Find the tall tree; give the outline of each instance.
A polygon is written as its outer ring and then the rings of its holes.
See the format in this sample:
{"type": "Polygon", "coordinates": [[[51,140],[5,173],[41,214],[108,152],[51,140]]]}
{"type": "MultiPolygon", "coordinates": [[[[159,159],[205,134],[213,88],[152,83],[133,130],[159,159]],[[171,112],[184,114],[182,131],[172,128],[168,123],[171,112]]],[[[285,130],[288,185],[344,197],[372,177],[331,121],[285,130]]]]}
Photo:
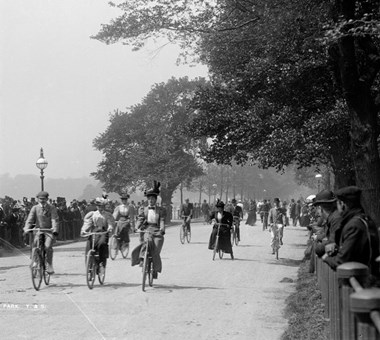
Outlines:
{"type": "Polygon", "coordinates": [[[170,204],[173,192],[181,182],[190,181],[194,178],[200,176],[203,172],[194,155],[193,148],[197,147],[195,142],[184,133],[184,129],[189,119],[188,105],[198,85],[204,83],[203,78],[191,81],[186,77],[179,79],[171,79],[166,83],[156,84],[141,103],[130,108],[125,113],[117,110],[110,116],[110,124],[104,132],[94,140],[94,146],[103,153],[103,160],[98,164],[98,169],[93,175],[105,184],[105,188],[109,191],[120,192],[138,187],[150,185],[154,179],[161,182],[161,196],[164,203],[170,204]]]}

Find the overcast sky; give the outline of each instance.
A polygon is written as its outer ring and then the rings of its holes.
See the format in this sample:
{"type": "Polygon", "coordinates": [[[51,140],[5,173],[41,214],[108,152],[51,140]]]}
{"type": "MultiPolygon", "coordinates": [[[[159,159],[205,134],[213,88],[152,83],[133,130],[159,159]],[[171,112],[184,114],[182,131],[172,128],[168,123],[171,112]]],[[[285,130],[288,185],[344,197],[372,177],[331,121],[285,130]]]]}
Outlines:
{"type": "Polygon", "coordinates": [[[101,154],[93,149],[92,140],[107,128],[109,114],[116,109],[123,109],[139,102],[149,91],[152,85],[159,82],[165,82],[171,77],[189,76],[189,78],[206,75],[205,67],[176,66],[175,62],[178,54],[177,48],[173,46],[166,47],[158,56],[153,57],[153,47],[137,53],[131,51],[129,47],[118,44],[108,46],[88,37],[97,33],[102,23],[108,23],[110,18],[115,17],[120,11],[107,5],[108,0],[0,0],[0,35],[0,175],[8,173],[12,176],[19,174],[39,174],[35,164],[42,146],[49,165],[45,171],[45,177],[60,178],[88,176],[90,172],[95,171],[97,163],[101,160],[101,154]]]}

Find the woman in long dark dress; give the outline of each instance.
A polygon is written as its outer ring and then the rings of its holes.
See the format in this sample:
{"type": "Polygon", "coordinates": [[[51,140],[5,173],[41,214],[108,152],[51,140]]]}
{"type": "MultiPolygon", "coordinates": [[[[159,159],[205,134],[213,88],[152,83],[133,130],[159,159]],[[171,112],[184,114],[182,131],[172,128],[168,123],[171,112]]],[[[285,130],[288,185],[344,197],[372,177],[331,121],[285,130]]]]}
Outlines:
{"type": "MultiPolygon", "coordinates": [[[[214,220],[218,223],[222,224],[219,231],[219,248],[226,253],[231,254],[231,258],[233,258],[233,254],[231,242],[231,229],[233,221],[233,217],[231,213],[224,211],[224,203],[218,200],[216,204],[217,211],[212,212],[210,216],[210,221],[214,220]]],[[[215,223],[210,237],[208,248],[213,251],[216,239],[218,227],[215,223]]]]}
{"type": "Polygon", "coordinates": [[[256,202],[254,201],[250,201],[248,216],[245,224],[247,225],[254,226],[256,222],[257,214],[257,209],[256,202]]]}

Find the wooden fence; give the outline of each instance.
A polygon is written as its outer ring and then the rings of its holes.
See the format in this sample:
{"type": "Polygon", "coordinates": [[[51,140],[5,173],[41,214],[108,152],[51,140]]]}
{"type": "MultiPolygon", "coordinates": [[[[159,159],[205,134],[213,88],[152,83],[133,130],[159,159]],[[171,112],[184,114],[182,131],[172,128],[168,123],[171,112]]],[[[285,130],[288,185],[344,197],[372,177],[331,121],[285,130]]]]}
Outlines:
{"type": "Polygon", "coordinates": [[[332,270],[326,263],[315,255],[310,261],[315,261],[315,265],[318,284],[321,290],[323,303],[325,307],[325,315],[330,321],[330,339],[335,340],[371,340],[380,339],[380,288],[363,288],[364,283],[368,280],[369,268],[361,263],[353,262],[345,263],[339,266],[336,271],[332,270]]]}

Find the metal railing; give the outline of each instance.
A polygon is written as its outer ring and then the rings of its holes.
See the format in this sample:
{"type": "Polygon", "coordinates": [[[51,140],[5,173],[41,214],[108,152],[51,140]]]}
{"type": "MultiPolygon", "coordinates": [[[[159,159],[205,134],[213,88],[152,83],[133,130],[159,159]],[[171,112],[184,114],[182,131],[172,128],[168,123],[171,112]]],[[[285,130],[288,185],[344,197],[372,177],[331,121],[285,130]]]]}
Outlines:
{"type": "Polygon", "coordinates": [[[326,263],[316,256],[313,256],[310,261],[315,261],[315,265],[318,284],[320,288],[325,309],[325,315],[330,321],[330,339],[337,340],[369,340],[380,339],[380,288],[363,288],[364,283],[368,280],[369,274],[369,268],[363,264],[355,262],[349,262],[338,266],[336,271],[332,270],[326,263]]]}

